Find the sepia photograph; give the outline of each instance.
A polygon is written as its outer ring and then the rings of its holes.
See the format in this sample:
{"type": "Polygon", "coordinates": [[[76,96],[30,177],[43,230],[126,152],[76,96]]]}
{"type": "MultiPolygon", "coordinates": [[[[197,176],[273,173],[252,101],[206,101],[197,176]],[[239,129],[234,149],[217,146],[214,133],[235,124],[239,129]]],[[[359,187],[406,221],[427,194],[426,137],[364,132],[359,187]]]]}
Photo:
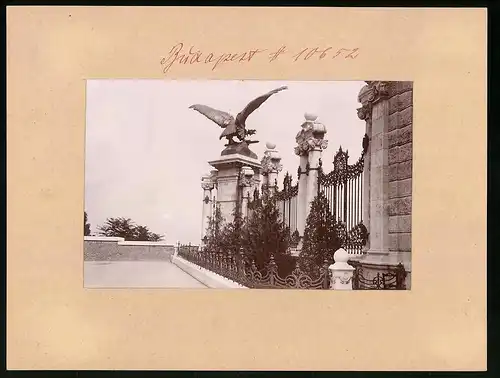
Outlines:
{"type": "Polygon", "coordinates": [[[6,265],[8,370],[238,371],[479,371],[487,368],[487,236],[488,143],[487,39],[488,12],[487,8],[295,7],[150,7],[9,7],[7,8],[7,206],[6,265]]]}
{"type": "Polygon", "coordinates": [[[85,195],[84,222],[84,288],[175,288],[339,290],[411,290],[411,263],[413,83],[409,81],[313,81],[100,79],[86,81],[85,195]]]}

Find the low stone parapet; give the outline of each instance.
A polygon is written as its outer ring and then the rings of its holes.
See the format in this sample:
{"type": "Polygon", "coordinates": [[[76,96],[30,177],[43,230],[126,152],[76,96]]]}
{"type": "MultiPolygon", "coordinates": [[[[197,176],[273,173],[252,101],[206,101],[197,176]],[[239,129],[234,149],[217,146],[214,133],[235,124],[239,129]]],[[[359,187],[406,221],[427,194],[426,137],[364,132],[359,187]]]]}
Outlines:
{"type": "Polygon", "coordinates": [[[174,246],[170,244],[163,242],[124,241],[124,238],[116,237],[84,237],[84,261],[169,261],[174,252],[174,246]]]}

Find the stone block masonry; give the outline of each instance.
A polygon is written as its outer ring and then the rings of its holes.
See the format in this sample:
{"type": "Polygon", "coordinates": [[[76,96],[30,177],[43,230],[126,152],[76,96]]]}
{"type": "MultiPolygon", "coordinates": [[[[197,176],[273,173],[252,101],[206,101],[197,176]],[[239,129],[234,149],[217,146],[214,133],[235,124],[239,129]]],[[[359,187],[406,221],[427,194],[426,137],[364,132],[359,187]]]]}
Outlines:
{"type": "Polygon", "coordinates": [[[407,252],[411,251],[411,225],[413,150],[412,138],[413,130],[413,86],[411,82],[398,82],[390,85],[389,96],[389,106],[388,139],[389,148],[388,153],[389,175],[389,247],[389,251],[407,252]]]}

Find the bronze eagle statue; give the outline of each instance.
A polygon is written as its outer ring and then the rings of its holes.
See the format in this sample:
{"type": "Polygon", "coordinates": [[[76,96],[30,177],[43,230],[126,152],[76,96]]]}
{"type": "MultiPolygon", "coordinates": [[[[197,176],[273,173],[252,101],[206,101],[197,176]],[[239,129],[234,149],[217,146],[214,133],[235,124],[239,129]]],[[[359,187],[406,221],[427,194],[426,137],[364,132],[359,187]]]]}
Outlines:
{"type": "Polygon", "coordinates": [[[242,142],[253,143],[257,142],[245,140],[246,136],[255,134],[256,130],[247,130],[245,123],[248,116],[252,113],[266,101],[272,95],[288,88],[287,86],[282,86],[256,98],[246,105],[246,107],[234,117],[229,113],[212,108],[208,106],[199,104],[191,105],[189,108],[197,111],[224,129],[219,138],[220,139],[225,137],[228,141],[228,145],[237,144],[232,138],[237,137],[242,142]]]}

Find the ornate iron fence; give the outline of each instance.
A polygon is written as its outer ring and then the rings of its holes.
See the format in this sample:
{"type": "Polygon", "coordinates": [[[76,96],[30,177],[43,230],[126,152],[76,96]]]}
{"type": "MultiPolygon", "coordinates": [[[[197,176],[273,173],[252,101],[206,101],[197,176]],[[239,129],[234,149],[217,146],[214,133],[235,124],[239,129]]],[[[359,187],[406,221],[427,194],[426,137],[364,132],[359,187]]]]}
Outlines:
{"type": "Polygon", "coordinates": [[[284,289],[329,289],[330,285],[330,274],[327,261],[318,270],[318,274],[314,276],[309,275],[302,271],[297,267],[290,274],[285,277],[281,277],[278,273],[278,267],[272,255],[269,262],[263,269],[259,270],[255,264],[255,261],[249,261],[242,251],[236,256],[215,251],[194,249],[187,246],[179,246],[178,255],[184,259],[242,285],[251,288],[284,289]]]}
{"type": "MultiPolygon", "coordinates": [[[[288,171],[285,175],[283,182],[283,190],[277,191],[273,194],[277,204],[281,220],[288,228],[290,232],[292,246],[297,244],[298,230],[297,231],[298,217],[298,183],[292,186],[292,178],[288,171]]],[[[260,193],[259,190],[255,189],[251,198],[248,203],[248,216],[250,217],[255,208],[262,203],[262,194],[267,188],[263,186],[260,193]]],[[[275,180],[275,187],[277,187],[277,183],[275,180]]]]}
{"type": "Polygon", "coordinates": [[[336,221],[345,228],[345,236],[343,246],[350,254],[361,254],[368,239],[368,233],[362,219],[363,211],[363,181],[364,159],[368,146],[369,140],[366,134],[363,140],[363,150],[361,156],[355,164],[351,165],[348,164],[348,151],[343,151],[341,146],[335,155],[333,163],[334,167],[332,171],[327,174],[323,172],[321,159],[318,174],[318,193],[323,192],[330,204],[330,210],[336,221]]]}
{"type": "Polygon", "coordinates": [[[353,276],[353,290],[406,290],[405,280],[407,273],[404,267],[401,263],[393,268],[388,268],[388,271],[384,273],[378,272],[371,278],[366,278],[364,275],[364,268],[357,262],[349,262],[355,268],[353,276]]]}
{"type": "MultiPolygon", "coordinates": [[[[330,289],[331,275],[326,261],[318,269],[318,273],[312,276],[302,271],[297,267],[287,277],[281,277],[278,273],[278,267],[272,255],[270,261],[263,269],[259,270],[253,261],[249,261],[241,250],[237,256],[225,253],[207,250],[199,250],[197,246],[185,245],[180,245],[178,251],[179,256],[190,262],[249,288],[272,289],[330,289]]],[[[406,290],[405,280],[407,275],[405,268],[400,262],[396,267],[388,268],[388,272],[375,272],[370,279],[365,276],[365,271],[359,262],[351,261],[350,264],[355,268],[352,278],[352,290],[406,290]]]]}
{"type": "Polygon", "coordinates": [[[292,176],[287,172],[285,175],[283,182],[283,190],[276,192],[276,198],[278,202],[278,206],[282,217],[282,220],[287,226],[291,233],[297,230],[298,204],[298,183],[292,186],[292,176]]]}

